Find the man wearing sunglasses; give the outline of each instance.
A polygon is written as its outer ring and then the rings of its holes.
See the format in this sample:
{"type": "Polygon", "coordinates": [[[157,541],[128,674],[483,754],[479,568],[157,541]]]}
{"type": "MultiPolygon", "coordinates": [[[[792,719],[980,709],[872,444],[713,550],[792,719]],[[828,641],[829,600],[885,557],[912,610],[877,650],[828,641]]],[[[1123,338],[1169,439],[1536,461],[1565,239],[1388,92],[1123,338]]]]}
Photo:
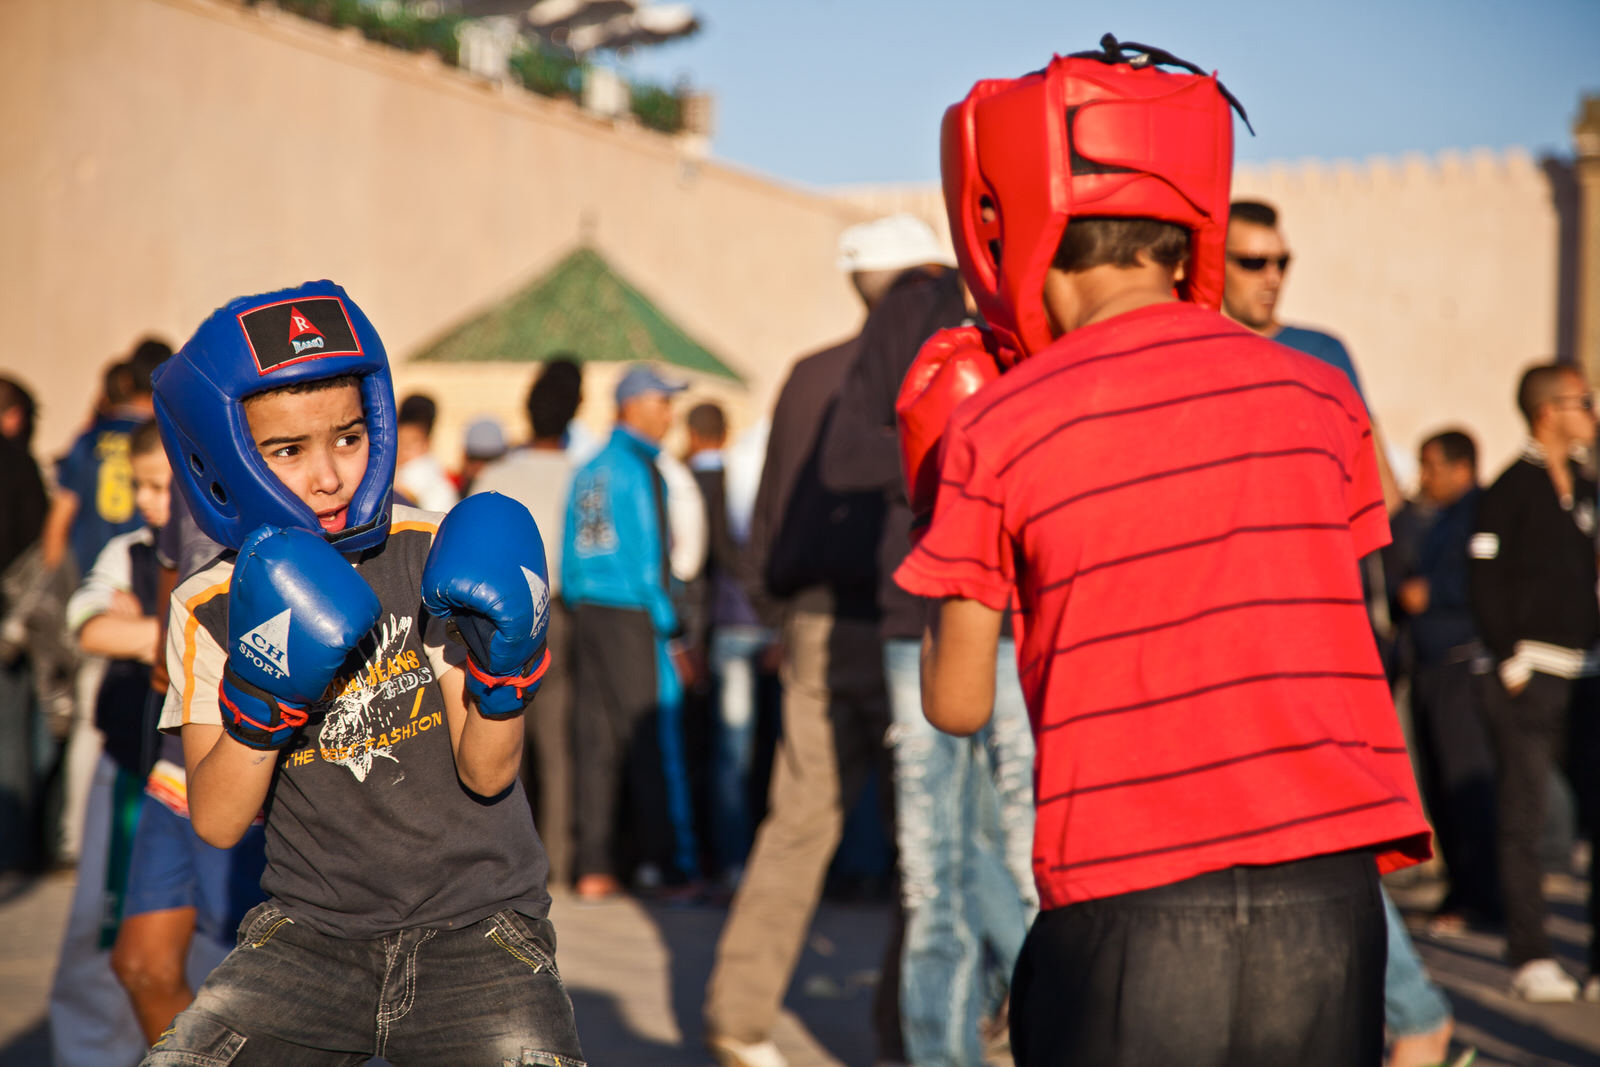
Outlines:
{"type": "MultiPolygon", "coordinates": [[[[1277,316],[1277,302],[1292,258],[1279,225],[1277,209],[1261,201],[1239,200],[1231,203],[1225,257],[1224,311],[1231,318],[1255,332],[1343,370],[1365,403],[1366,397],[1352,358],[1339,338],[1318,330],[1281,324],[1277,316]]],[[[1387,457],[1385,440],[1374,418],[1373,431],[1377,445],[1379,473],[1386,506],[1392,515],[1404,502],[1387,457]]]]}

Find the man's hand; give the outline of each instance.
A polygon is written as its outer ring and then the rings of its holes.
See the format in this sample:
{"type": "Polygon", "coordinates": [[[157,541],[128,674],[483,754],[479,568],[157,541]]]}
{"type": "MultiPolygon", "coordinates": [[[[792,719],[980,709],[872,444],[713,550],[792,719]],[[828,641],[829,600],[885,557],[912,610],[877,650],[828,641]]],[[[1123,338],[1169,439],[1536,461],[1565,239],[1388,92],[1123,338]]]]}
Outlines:
{"type": "Polygon", "coordinates": [[[1430,586],[1428,580],[1422,577],[1413,577],[1402,582],[1397,591],[1397,599],[1402,609],[1409,615],[1416,616],[1425,612],[1430,602],[1430,586]]]}

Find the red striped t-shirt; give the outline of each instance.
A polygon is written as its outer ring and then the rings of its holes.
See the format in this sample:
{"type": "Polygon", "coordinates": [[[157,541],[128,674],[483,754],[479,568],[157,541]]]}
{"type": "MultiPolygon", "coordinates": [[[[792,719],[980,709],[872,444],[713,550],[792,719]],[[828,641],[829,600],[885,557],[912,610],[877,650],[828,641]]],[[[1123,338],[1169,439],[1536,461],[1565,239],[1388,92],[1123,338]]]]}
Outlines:
{"type": "Polygon", "coordinates": [[[971,598],[1003,611],[1014,586],[1020,606],[1018,663],[1037,742],[1034,869],[1044,908],[1172,883],[1207,871],[1372,846],[1384,871],[1426,858],[1431,850],[1407,754],[1369,625],[1356,560],[1390,540],[1366,407],[1341,372],[1189,304],[1168,303],[1136,310],[1070,333],[956,408],[940,458],[942,480],[932,525],[895,577],[915,595],[971,598]]]}

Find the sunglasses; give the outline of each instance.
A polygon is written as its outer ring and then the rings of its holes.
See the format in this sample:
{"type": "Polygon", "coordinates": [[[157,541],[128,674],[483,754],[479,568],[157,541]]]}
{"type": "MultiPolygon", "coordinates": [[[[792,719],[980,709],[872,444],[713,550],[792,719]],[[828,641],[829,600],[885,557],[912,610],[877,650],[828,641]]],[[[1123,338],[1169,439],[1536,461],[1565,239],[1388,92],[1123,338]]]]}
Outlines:
{"type": "Polygon", "coordinates": [[[1290,254],[1283,254],[1277,257],[1255,256],[1240,256],[1229,252],[1226,257],[1242,270],[1253,273],[1264,270],[1269,263],[1276,263],[1280,273],[1286,271],[1291,259],[1290,254]]]}

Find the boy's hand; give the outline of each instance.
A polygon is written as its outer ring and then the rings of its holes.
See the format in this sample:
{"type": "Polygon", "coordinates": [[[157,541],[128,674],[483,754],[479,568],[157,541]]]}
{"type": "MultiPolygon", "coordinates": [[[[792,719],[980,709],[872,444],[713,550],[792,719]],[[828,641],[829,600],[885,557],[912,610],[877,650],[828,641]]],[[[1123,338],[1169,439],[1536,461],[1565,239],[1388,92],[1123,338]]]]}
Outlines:
{"type": "Polygon", "coordinates": [[[548,574],[542,537],[529,511],[518,502],[495,492],[471,495],[452,508],[440,526],[423,569],[422,588],[424,606],[434,615],[450,618],[469,651],[465,683],[481,715],[491,719],[506,719],[522,713],[538,687],[551,658],[545,644],[549,615],[548,574]]]}
{"type": "Polygon", "coordinates": [[[372,629],[382,612],[377,596],[357,571],[326,540],[304,531],[263,526],[242,544],[230,584],[227,662],[221,687],[224,729],[241,744],[263,750],[283,748],[306,721],[305,706],[323,696],[351,649],[372,629]]]}
{"type": "Polygon", "coordinates": [[[902,465],[910,505],[921,528],[932,514],[939,484],[939,446],[954,407],[1000,376],[1002,366],[991,346],[993,338],[974,326],[941,329],[924,342],[902,382],[896,403],[899,428],[902,465]]]}

